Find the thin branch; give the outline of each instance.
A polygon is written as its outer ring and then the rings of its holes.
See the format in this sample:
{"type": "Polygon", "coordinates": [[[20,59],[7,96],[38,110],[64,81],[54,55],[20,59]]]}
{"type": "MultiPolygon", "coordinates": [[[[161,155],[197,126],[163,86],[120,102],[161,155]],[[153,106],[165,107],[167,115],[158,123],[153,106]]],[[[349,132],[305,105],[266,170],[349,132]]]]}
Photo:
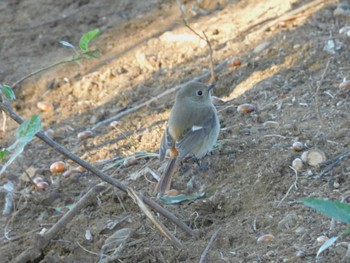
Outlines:
{"type": "Polygon", "coordinates": [[[80,64],[79,60],[86,58],[86,54],[97,51],[98,53],[98,50],[90,50],[82,52],[77,52],[75,49],[75,56],[70,57],[69,59],[65,59],[52,64],[39,69],[35,71],[30,73],[19,80],[13,83],[11,87],[13,88],[18,85],[18,84],[31,77],[42,72],[50,69],[59,65],[68,63],[75,62],[80,66],[82,67],[81,62],[80,64]]]}
{"type": "Polygon", "coordinates": [[[193,29],[189,24],[187,19],[186,14],[184,10],[180,1],[178,0],[177,1],[177,3],[181,12],[183,20],[184,25],[192,32],[207,43],[209,51],[209,65],[211,74],[210,83],[214,83],[216,80],[215,72],[214,69],[213,54],[213,50],[210,42],[204,30],[203,32],[202,30],[203,36],[193,29]]]}
{"type": "Polygon", "coordinates": [[[207,44],[209,48],[209,57],[210,61],[209,66],[210,66],[211,78],[209,82],[212,83],[214,83],[216,80],[215,72],[214,68],[213,55],[213,51],[211,43],[208,38],[205,32],[206,31],[202,31],[203,34],[205,38],[207,44]]]}
{"type": "Polygon", "coordinates": [[[100,192],[106,188],[104,184],[99,184],[97,185],[96,185],[92,188],[75,204],[73,208],[72,208],[49,229],[46,233],[42,235],[42,239],[44,239],[39,243],[44,242],[41,244],[47,244],[56,236],[58,232],[66,226],[79,212],[81,210],[91,203],[91,202],[100,192]]]}
{"type": "Polygon", "coordinates": [[[18,256],[17,256],[13,262],[25,262],[34,260],[49,243],[58,233],[61,230],[84,208],[105,188],[105,185],[99,184],[90,189],[75,205],[72,209],[71,209],[50,228],[46,233],[42,235],[38,234],[36,236],[36,242],[34,246],[28,249],[23,252],[18,256]]]}
{"type": "Polygon", "coordinates": [[[216,230],[209,241],[209,242],[206,247],[201,256],[200,259],[199,263],[205,263],[206,259],[206,257],[213,244],[216,239],[218,234],[221,229],[221,226],[220,228],[216,230]]]}
{"type": "Polygon", "coordinates": [[[55,63],[51,65],[45,67],[37,70],[33,72],[32,72],[25,76],[13,83],[11,87],[13,88],[25,80],[35,75],[52,68],[57,66],[63,64],[69,63],[75,61],[71,58],[69,59],[63,60],[55,63]]]}
{"type": "Polygon", "coordinates": [[[320,179],[321,178],[330,171],[336,166],[346,159],[346,158],[350,157],[350,152],[349,150],[347,151],[343,154],[336,158],[336,160],[324,170],[317,176],[317,179],[320,179]]]}
{"type": "Polygon", "coordinates": [[[86,252],[92,254],[93,255],[100,256],[100,254],[89,250],[84,247],[78,242],[76,242],[78,246],[86,252]]]}
{"type": "MultiPolygon", "coordinates": [[[[100,170],[83,160],[73,153],[47,136],[41,131],[36,134],[36,136],[60,153],[73,161],[91,172],[97,176],[102,180],[112,185],[125,192],[129,191],[128,190],[128,186],[120,182],[120,181],[105,174],[100,170]]],[[[142,195],[142,200],[149,206],[154,210],[158,212],[170,220],[184,231],[191,236],[196,236],[196,232],[191,229],[184,223],[177,218],[177,217],[154,201],[142,195]]],[[[23,119],[15,113],[9,105],[0,102],[0,109],[6,111],[11,118],[20,124],[23,122],[23,119]]]]}

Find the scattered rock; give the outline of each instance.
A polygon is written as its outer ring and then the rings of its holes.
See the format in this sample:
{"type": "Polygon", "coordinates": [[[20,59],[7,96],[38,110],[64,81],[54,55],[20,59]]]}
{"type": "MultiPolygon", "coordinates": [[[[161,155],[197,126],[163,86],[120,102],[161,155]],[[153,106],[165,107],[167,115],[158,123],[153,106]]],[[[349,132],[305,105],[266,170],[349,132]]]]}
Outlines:
{"type": "Polygon", "coordinates": [[[299,158],[295,158],[297,159],[294,159],[292,163],[292,167],[298,171],[301,171],[302,170],[304,165],[302,160],[299,158]]]}
{"type": "Polygon", "coordinates": [[[275,237],[271,234],[266,234],[261,236],[257,239],[257,243],[259,244],[264,243],[268,243],[272,241],[275,237]]]}
{"type": "Polygon", "coordinates": [[[317,149],[311,149],[311,150],[303,152],[303,153],[301,156],[301,160],[305,163],[311,166],[317,166],[323,162],[327,160],[326,159],[325,153],[317,149]]]}
{"type": "Polygon", "coordinates": [[[269,41],[265,41],[267,42],[264,42],[260,44],[254,48],[253,52],[257,54],[261,52],[267,48],[269,46],[270,46],[271,43],[269,41]]]}
{"type": "Polygon", "coordinates": [[[323,236],[319,236],[317,239],[317,242],[320,244],[322,244],[326,242],[329,238],[327,236],[321,235],[323,236]]]}
{"type": "Polygon", "coordinates": [[[296,142],[294,142],[292,146],[292,149],[297,152],[299,152],[303,150],[305,149],[303,148],[305,148],[303,143],[298,141],[296,142]]]}

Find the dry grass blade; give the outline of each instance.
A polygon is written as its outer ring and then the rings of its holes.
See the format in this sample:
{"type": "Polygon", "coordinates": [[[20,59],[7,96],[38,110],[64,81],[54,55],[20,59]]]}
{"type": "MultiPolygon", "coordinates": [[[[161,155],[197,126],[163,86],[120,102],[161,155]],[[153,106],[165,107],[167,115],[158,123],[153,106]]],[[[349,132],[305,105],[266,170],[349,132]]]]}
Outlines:
{"type": "Polygon", "coordinates": [[[144,213],[151,221],[162,234],[169,240],[173,242],[177,247],[181,248],[183,246],[182,245],[178,239],[158,220],[157,220],[141,199],[132,188],[128,188],[128,194],[134,201],[144,213]]]}
{"type": "Polygon", "coordinates": [[[291,166],[288,167],[293,170],[295,174],[295,179],[293,183],[289,188],[285,195],[284,196],[279,202],[276,207],[278,208],[287,197],[292,189],[295,188],[297,189],[298,172],[294,167],[291,166]]]}

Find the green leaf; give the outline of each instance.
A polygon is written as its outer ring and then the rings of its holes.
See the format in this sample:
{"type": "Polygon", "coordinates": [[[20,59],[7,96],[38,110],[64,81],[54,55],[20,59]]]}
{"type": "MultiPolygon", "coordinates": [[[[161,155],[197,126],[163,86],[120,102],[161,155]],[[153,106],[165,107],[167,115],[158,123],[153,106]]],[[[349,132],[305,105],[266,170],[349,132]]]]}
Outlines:
{"type": "Polygon", "coordinates": [[[4,172],[11,163],[23,152],[24,148],[28,142],[29,141],[24,140],[24,137],[15,141],[11,146],[7,148],[10,153],[11,151],[10,159],[3,165],[1,170],[0,171],[0,175],[4,172]]]}
{"type": "Polygon", "coordinates": [[[6,98],[6,99],[11,101],[15,99],[15,94],[10,86],[6,85],[1,85],[0,83],[0,94],[6,98]]]}
{"type": "Polygon", "coordinates": [[[206,193],[203,192],[199,193],[191,195],[187,195],[169,196],[161,197],[160,200],[162,200],[164,204],[175,204],[180,203],[184,201],[196,200],[197,199],[201,198],[205,196],[205,194],[206,193]]]}
{"type": "Polygon", "coordinates": [[[80,38],[79,45],[80,49],[85,52],[89,50],[89,43],[100,34],[100,30],[98,29],[94,29],[86,33],[80,38]]]}
{"type": "Polygon", "coordinates": [[[35,115],[30,119],[25,121],[21,124],[16,133],[17,138],[26,138],[30,141],[32,140],[36,133],[40,131],[41,127],[41,122],[40,117],[39,115],[35,115]]]}
{"type": "Polygon", "coordinates": [[[24,121],[20,126],[16,132],[16,135],[17,139],[11,146],[6,149],[6,151],[11,152],[10,159],[3,165],[1,170],[0,171],[0,175],[4,172],[11,163],[23,152],[25,147],[34,137],[37,132],[40,131],[41,127],[41,121],[39,115],[35,115],[29,120],[24,121]]]}
{"type": "Polygon", "coordinates": [[[342,203],[338,201],[333,201],[321,199],[313,198],[305,198],[307,199],[303,199],[303,201],[304,205],[308,206],[323,214],[327,216],[348,224],[350,223],[350,206],[346,204],[342,203]]]}
{"type": "Polygon", "coordinates": [[[0,161],[6,157],[9,152],[7,149],[2,149],[0,152],[0,161]]]}

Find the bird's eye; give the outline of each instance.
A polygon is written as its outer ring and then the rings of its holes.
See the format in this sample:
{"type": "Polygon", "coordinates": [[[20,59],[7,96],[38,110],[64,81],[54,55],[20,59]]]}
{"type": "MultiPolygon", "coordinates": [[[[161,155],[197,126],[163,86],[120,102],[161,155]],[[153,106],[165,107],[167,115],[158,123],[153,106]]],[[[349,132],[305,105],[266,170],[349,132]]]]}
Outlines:
{"type": "Polygon", "coordinates": [[[197,95],[200,96],[203,94],[201,90],[199,90],[198,92],[197,90],[197,95]]]}

